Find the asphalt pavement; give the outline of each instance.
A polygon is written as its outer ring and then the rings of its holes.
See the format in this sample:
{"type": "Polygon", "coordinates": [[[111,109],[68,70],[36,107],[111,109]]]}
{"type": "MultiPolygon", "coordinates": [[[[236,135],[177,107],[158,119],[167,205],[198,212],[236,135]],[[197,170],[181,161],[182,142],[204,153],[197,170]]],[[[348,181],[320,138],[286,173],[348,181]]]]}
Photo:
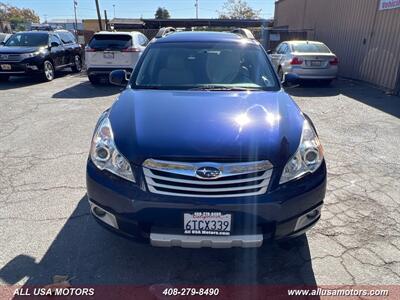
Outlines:
{"type": "Polygon", "coordinates": [[[85,192],[85,166],[92,132],[99,114],[111,105],[121,90],[115,86],[92,86],[84,75],[72,75],[63,73],[51,83],[42,83],[28,78],[14,78],[9,82],[0,85],[0,284],[49,284],[54,275],[65,275],[73,278],[71,284],[239,284],[399,284],[400,277],[400,97],[386,95],[381,91],[365,85],[345,80],[335,81],[331,87],[302,86],[287,89],[301,108],[313,119],[322,141],[328,166],[328,189],[321,221],[304,238],[281,244],[266,242],[260,249],[202,249],[156,248],[124,239],[101,228],[90,215],[85,192]]]}

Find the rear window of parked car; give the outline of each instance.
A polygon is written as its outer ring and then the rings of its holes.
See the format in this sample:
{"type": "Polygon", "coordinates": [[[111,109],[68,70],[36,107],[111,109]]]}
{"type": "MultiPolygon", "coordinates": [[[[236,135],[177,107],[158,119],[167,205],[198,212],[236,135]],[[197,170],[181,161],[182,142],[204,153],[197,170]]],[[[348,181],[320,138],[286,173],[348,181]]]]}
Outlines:
{"type": "Polygon", "coordinates": [[[325,45],[324,44],[308,43],[297,43],[292,45],[294,52],[307,53],[330,53],[330,52],[329,48],[325,45]]]}
{"type": "Polygon", "coordinates": [[[94,35],[89,44],[89,47],[93,49],[102,50],[119,50],[131,47],[132,45],[132,38],[130,35],[108,34],[100,34],[98,35],[94,35]]]}

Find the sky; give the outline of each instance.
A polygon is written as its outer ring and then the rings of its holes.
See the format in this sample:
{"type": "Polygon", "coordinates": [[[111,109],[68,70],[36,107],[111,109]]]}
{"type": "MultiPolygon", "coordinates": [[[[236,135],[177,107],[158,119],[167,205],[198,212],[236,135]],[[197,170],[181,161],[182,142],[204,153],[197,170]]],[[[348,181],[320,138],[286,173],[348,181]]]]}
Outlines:
{"type": "MultiPolygon", "coordinates": [[[[114,18],[114,4],[115,6],[115,17],[128,18],[153,18],[156,10],[159,6],[164,7],[169,11],[172,18],[195,18],[196,14],[195,5],[195,0],[99,0],[100,8],[102,15],[104,10],[107,10],[108,18],[114,18]]],[[[42,22],[47,18],[47,20],[62,18],[74,18],[73,5],[73,0],[0,0],[3,2],[22,8],[33,8],[40,17],[42,22]]],[[[199,0],[199,18],[216,18],[218,15],[217,10],[221,10],[225,0],[199,0]]],[[[87,19],[96,18],[96,11],[95,0],[78,0],[77,13],[78,18],[83,19],[87,19]]],[[[253,9],[262,9],[261,18],[273,18],[275,0],[248,0],[246,1],[253,9]]]]}

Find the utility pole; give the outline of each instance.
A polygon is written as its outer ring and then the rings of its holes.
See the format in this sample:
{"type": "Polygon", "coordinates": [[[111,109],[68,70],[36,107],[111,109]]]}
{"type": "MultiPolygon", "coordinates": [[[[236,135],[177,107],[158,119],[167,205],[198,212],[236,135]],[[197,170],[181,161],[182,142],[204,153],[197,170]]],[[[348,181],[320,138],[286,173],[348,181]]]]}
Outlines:
{"type": "Polygon", "coordinates": [[[103,30],[102,25],[100,10],[98,0],[95,0],[97,13],[98,20],[99,26],[99,30],[101,31],[103,30]]]}
{"type": "Polygon", "coordinates": [[[113,4],[113,8],[114,18],[116,17],[115,10],[115,4],[113,4]]]}
{"type": "Polygon", "coordinates": [[[105,30],[107,30],[108,32],[109,28],[109,24],[107,16],[107,12],[108,11],[104,10],[105,22],[105,30]]]}
{"type": "Polygon", "coordinates": [[[198,11],[199,7],[198,0],[195,0],[196,14],[196,19],[198,19],[198,11]]]}
{"type": "Polygon", "coordinates": [[[75,26],[75,35],[77,39],[78,36],[78,32],[77,17],[77,7],[78,3],[77,0],[74,0],[74,10],[75,22],[74,26],[75,24],[74,28],[75,26]]]}

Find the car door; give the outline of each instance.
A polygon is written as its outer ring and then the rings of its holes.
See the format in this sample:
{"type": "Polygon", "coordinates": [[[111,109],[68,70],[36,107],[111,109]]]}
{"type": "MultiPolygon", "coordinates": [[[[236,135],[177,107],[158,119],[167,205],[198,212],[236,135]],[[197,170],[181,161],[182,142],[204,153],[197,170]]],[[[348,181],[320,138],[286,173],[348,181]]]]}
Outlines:
{"type": "Polygon", "coordinates": [[[270,56],[272,64],[277,71],[278,65],[279,67],[279,62],[282,56],[282,49],[286,44],[284,43],[280,43],[272,53],[270,56]]]}
{"type": "Polygon", "coordinates": [[[71,36],[72,34],[68,32],[58,32],[57,34],[61,40],[62,44],[64,48],[64,52],[63,63],[64,65],[73,63],[74,61],[73,38],[72,40],[71,36]]]}
{"type": "Polygon", "coordinates": [[[57,35],[51,34],[50,37],[50,56],[54,63],[54,68],[58,68],[62,67],[65,63],[65,49],[60,39],[57,35]]]}

